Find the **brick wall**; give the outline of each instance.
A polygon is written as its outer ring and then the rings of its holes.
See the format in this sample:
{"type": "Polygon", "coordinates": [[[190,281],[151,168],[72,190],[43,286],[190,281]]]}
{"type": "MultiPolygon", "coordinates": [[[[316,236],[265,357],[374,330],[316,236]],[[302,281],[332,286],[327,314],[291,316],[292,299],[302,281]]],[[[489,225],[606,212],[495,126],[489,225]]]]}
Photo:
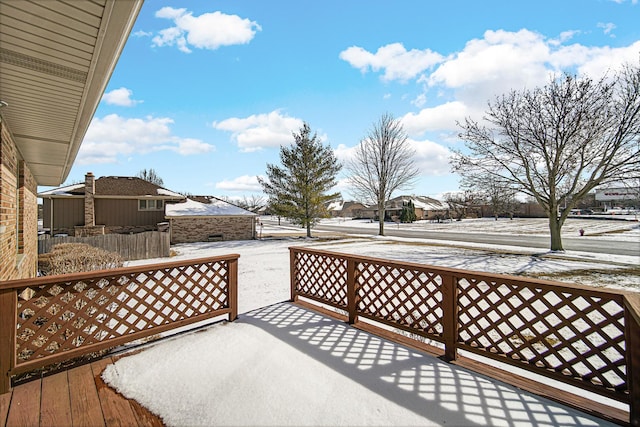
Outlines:
{"type": "Polygon", "coordinates": [[[37,185],[30,171],[24,162],[19,159],[16,147],[6,123],[0,119],[0,280],[6,280],[31,277],[35,277],[37,265],[37,185]]]}
{"type": "Polygon", "coordinates": [[[174,218],[170,218],[171,240],[172,244],[180,243],[203,242],[216,239],[218,237],[210,238],[212,236],[222,235],[221,240],[248,240],[254,238],[255,222],[255,216],[229,217],[220,216],[222,217],[196,217],[174,218]]]}
{"type": "Polygon", "coordinates": [[[19,188],[20,206],[19,219],[20,223],[19,248],[19,252],[23,258],[20,267],[19,277],[31,277],[35,276],[37,269],[38,246],[37,245],[38,222],[37,189],[37,184],[32,174],[27,165],[24,161],[19,161],[19,188]]]}

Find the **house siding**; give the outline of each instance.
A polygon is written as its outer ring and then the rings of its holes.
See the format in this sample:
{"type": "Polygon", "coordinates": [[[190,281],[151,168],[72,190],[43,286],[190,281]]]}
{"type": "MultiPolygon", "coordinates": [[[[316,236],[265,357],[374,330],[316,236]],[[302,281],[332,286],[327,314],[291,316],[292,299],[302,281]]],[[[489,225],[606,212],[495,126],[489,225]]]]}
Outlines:
{"type": "MultiPolygon", "coordinates": [[[[104,226],[104,233],[133,233],[157,230],[157,223],[164,222],[165,210],[155,211],[138,211],[138,199],[131,199],[95,198],[95,226],[104,226]]],[[[84,197],[67,197],[63,198],[43,198],[43,227],[52,229],[52,235],[61,234],[76,235],[76,227],[81,227],[85,225],[84,197]],[[53,200],[53,227],[51,227],[51,206],[53,200]]]]}
{"type": "Polygon", "coordinates": [[[157,230],[157,224],[165,221],[165,214],[164,210],[152,211],[138,211],[138,199],[127,199],[95,198],[95,221],[96,225],[105,225],[105,233],[125,233],[157,230]]]}
{"type": "Polygon", "coordinates": [[[209,241],[211,236],[221,235],[223,240],[249,240],[255,238],[255,216],[231,217],[219,216],[221,217],[195,217],[169,218],[171,230],[171,244],[209,241]]]}
{"type": "Polygon", "coordinates": [[[0,119],[0,280],[6,280],[35,277],[37,268],[37,185],[31,172],[23,161],[19,159],[18,152],[10,132],[5,123],[0,119]]]}
{"type": "Polygon", "coordinates": [[[84,225],[84,198],[67,198],[63,199],[59,198],[49,199],[44,198],[43,201],[43,227],[51,230],[51,235],[62,234],[74,235],[74,227],[84,225]],[[53,205],[53,227],[51,223],[52,221],[51,211],[53,205]]]}

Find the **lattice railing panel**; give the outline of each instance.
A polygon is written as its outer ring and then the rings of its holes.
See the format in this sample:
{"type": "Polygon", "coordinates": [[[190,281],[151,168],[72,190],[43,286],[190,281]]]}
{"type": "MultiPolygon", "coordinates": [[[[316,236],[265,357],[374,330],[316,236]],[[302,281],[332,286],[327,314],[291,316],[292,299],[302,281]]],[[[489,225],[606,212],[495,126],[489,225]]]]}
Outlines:
{"type": "Polygon", "coordinates": [[[347,277],[347,261],[338,257],[297,252],[296,257],[294,276],[296,291],[301,295],[311,296],[336,306],[343,307],[347,307],[347,289],[346,285],[347,277]]]}
{"type": "Polygon", "coordinates": [[[36,359],[124,336],[137,332],[215,312],[229,307],[229,269],[227,260],[178,266],[117,274],[111,276],[67,281],[18,289],[16,351],[17,365],[36,359]]]}
{"type": "Polygon", "coordinates": [[[544,286],[511,282],[507,280],[482,280],[470,276],[458,279],[458,302],[459,342],[475,350],[481,349],[491,354],[502,356],[518,363],[545,370],[555,376],[571,379],[618,392],[626,390],[625,333],[623,302],[619,295],[593,292],[562,287],[544,286]]]}
{"type": "Polygon", "coordinates": [[[375,262],[357,262],[356,267],[356,285],[357,293],[356,302],[358,312],[366,314],[408,328],[440,337],[443,332],[442,318],[443,314],[442,307],[441,276],[436,273],[414,269],[382,264],[375,262]]]}

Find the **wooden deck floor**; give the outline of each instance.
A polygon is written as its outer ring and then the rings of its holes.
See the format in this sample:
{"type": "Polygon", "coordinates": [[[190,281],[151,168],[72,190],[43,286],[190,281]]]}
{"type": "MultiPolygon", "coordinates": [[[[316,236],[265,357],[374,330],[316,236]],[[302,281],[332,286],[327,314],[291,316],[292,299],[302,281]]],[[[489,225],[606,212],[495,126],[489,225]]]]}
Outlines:
{"type": "Polygon", "coordinates": [[[136,402],[125,398],[107,386],[102,380],[100,376],[105,367],[113,362],[113,358],[106,358],[94,362],[15,386],[11,392],[0,395],[0,427],[21,426],[163,426],[162,421],[136,402]]]}

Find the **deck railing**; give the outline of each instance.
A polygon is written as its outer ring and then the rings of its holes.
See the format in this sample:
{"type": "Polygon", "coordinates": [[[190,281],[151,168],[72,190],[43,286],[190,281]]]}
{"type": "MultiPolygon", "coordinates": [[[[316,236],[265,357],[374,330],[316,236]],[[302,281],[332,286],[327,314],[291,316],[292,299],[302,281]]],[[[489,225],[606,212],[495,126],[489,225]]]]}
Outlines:
{"type": "Polygon", "coordinates": [[[59,362],[110,348],[193,323],[225,315],[232,321],[237,318],[237,254],[185,261],[10,281],[0,282],[0,394],[11,389],[11,376],[59,362]]]}
{"type": "Polygon", "coordinates": [[[362,318],[441,343],[444,359],[452,361],[458,357],[458,350],[465,350],[629,404],[631,425],[640,425],[640,295],[534,279],[445,268],[302,248],[292,247],[290,251],[291,281],[291,298],[293,302],[300,296],[346,311],[351,324],[362,318]]]}

